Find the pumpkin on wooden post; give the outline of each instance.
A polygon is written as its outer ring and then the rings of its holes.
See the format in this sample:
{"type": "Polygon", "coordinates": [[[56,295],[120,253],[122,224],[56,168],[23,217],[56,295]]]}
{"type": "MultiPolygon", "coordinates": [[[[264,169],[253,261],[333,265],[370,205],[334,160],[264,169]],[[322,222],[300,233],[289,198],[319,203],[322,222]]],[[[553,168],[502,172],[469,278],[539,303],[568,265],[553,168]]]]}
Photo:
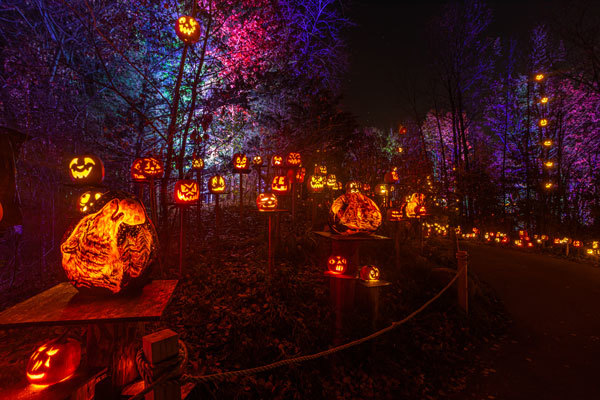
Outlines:
{"type": "Polygon", "coordinates": [[[100,158],[92,154],[85,154],[87,155],[78,156],[71,159],[69,163],[69,171],[71,179],[74,183],[84,185],[98,185],[103,181],[105,172],[103,163],[100,158]]]}
{"type": "Polygon", "coordinates": [[[201,34],[201,29],[199,24],[197,20],[191,16],[180,16],[177,20],[175,26],[175,30],[178,37],[186,44],[192,44],[196,43],[199,39],[201,34]]]}
{"type": "Polygon", "coordinates": [[[31,356],[27,365],[26,372],[27,379],[31,384],[43,386],[49,386],[69,379],[76,371],[80,365],[81,357],[81,343],[77,340],[64,336],[45,343],[36,350],[31,356]]]}
{"type": "Polygon", "coordinates": [[[280,194],[287,194],[290,192],[291,188],[290,181],[287,175],[276,175],[278,176],[274,176],[272,183],[271,188],[272,191],[280,194]]]}
{"type": "Polygon", "coordinates": [[[347,260],[344,256],[338,256],[340,255],[334,256],[333,255],[328,258],[328,269],[330,273],[338,275],[341,275],[345,273],[347,269],[347,260]]]}

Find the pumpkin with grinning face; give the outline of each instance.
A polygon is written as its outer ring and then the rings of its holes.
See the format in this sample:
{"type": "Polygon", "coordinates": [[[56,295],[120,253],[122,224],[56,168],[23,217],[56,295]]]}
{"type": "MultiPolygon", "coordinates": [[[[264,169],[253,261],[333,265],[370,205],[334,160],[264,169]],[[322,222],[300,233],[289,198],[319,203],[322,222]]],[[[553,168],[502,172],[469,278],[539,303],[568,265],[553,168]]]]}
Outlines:
{"type": "Polygon", "coordinates": [[[277,175],[279,176],[274,176],[271,187],[271,191],[282,194],[287,194],[290,190],[291,186],[290,188],[289,178],[285,175],[277,175]]]}
{"type": "Polygon", "coordinates": [[[110,192],[103,195],[92,208],[91,213],[85,216],[71,229],[67,232],[61,245],[62,265],[69,280],[78,289],[90,292],[115,294],[136,283],[142,284],[156,255],[158,241],[154,226],[147,216],[143,205],[134,197],[124,192],[110,192]]]}
{"type": "Polygon", "coordinates": [[[361,280],[366,281],[378,281],[380,277],[380,274],[379,270],[376,266],[370,265],[366,265],[361,268],[359,274],[361,280]]]}
{"type": "Polygon", "coordinates": [[[226,188],[226,183],[224,178],[220,175],[214,175],[209,179],[209,183],[208,185],[210,193],[215,194],[217,194],[224,193],[226,188]]]}
{"type": "Polygon", "coordinates": [[[248,157],[244,154],[240,153],[236,153],[233,157],[233,167],[235,171],[241,173],[245,173],[249,172],[250,168],[249,161],[248,157]]]}
{"type": "Polygon", "coordinates": [[[274,155],[272,158],[272,166],[276,167],[280,167],[283,166],[283,157],[278,155],[274,155]]]}
{"type": "Polygon", "coordinates": [[[71,338],[59,338],[48,342],[39,347],[31,356],[27,365],[26,372],[27,378],[29,382],[35,385],[51,385],[65,380],[71,377],[75,372],[79,366],[81,358],[81,346],[79,342],[71,338]]]}
{"type": "Polygon", "coordinates": [[[103,193],[99,192],[87,191],[82,194],[79,198],[78,203],[78,208],[81,213],[86,213],[91,210],[97,200],[101,198],[103,193]]]}
{"type": "Polygon", "coordinates": [[[278,201],[276,195],[272,193],[262,193],[258,195],[256,200],[257,206],[259,211],[272,211],[277,209],[278,201]]]}
{"type": "Polygon", "coordinates": [[[191,44],[195,43],[199,40],[201,32],[200,26],[196,19],[190,16],[182,16],[178,18],[175,28],[176,33],[180,40],[187,44],[191,44]]]}
{"type": "Polygon", "coordinates": [[[69,163],[69,169],[71,180],[76,183],[94,185],[99,184],[103,181],[105,170],[102,161],[97,156],[90,154],[74,157],[69,163]]]}
{"type": "Polygon", "coordinates": [[[287,166],[292,167],[298,167],[301,163],[301,157],[300,153],[292,152],[288,154],[286,158],[286,162],[287,166]]]}

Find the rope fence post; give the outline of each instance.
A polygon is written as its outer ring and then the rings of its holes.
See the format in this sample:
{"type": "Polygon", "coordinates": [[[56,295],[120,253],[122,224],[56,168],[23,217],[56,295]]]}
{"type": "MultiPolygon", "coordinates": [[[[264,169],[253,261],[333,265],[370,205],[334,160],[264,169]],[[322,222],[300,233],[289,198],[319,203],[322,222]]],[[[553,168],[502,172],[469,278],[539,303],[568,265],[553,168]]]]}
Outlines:
{"type": "Polygon", "coordinates": [[[457,271],[459,271],[460,276],[458,277],[457,284],[457,288],[458,302],[460,307],[468,314],[468,286],[467,253],[466,251],[462,251],[458,250],[456,254],[457,260],[457,271]]]}
{"type": "MultiPolygon", "coordinates": [[[[176,357],[179,353],[178,334],[168,329],[166,329],[144,336],[142,339],[143,345],[142,349],[145,357],[149,362],[151,367],[171,358],[176,357]]],[[[179,380],[169,380],[156,385],[151,392],[145,394],[145,400],[181,400],[181,386],[179,380]]],[[[144,384],[148,387],[148,381],[144,384]]]]}

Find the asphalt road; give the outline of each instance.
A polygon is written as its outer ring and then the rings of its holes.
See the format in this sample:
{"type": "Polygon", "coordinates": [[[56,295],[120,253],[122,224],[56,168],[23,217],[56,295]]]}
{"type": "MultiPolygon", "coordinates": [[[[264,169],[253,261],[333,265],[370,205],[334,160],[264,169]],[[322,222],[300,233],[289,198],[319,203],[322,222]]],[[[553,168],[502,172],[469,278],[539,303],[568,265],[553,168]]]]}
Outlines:
{"type": "Polygon", "coordinates": [[[488,367],[477,371],[469,380],[464,398],[521,400],[534,400],[593,400],[600,399],[600,268],[548,256],[480,245],[461,243],[461,247],[468,251],[468,267],[477,274],[479,279],[488,283],[502,300],[512,321],[509,328],[507,338],[485,350],[482,356],[488,367]]]}

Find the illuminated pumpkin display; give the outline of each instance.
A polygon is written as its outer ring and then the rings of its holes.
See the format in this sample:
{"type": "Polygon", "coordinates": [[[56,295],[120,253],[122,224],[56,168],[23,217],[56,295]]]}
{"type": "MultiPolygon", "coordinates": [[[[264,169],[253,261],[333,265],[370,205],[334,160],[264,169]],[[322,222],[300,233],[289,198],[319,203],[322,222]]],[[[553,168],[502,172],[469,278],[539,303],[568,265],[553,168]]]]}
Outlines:
{"type": "Polygon", "coordinates": [[[393,222],[395,222],[402,221],[404,216],[401,208],[391,208],[387,210],[387,217],[388,221],[393,222]]]}
{"type": "Polygon", "coordinates": [[[328,269],[331,273],[336,274],[342,274],[346,272],[347,266],[347,260],[345,257],[341,256],[330,256],[328,259],[328,269]]]}
{"type": "Polygon", "coordinates": [[[372,189],[371,188],[370,184],[366,183],[362,185],[362,190],[366,192],[368,192],[372,189]]]}
{"type": "Polygon", "coordinates": [[[399,177],[396,166],[391,171],[387,172],[384,176],[384,182],[387,184],[393,184],[398,182],[399,181],[399,177]]]}
{"type": "Polygon", "coordinates": [[[402,135],[406,134],[407,132],[407,128],[402,125],[400,125],[399,128],[399,134],[402,135]]]}
{"type": "Polygon", "coordinates": [[[413,193],[408,199],[407,203],[405,205],[405,215],[409,218],[417,218],[426,214],[426,209],[424,204],[425,198],[424,194],[417,193],[413,193]]]}
{"type": "Polygon", "coordinates": [[[573,247],[577,247],[576,248],[583,246],[582,245],[581,241],[577,240],[576,240],[574,241],[573,242],[573,247]]]}
{"type": "Polygon", "coordinates": [[[315,193],[319,193],[323,191],[325,186],[325,177],[320,175],[312,175],[309,180],[308,184],[308,188],[310,192],[315,193]]]}
{"type": "Polygon", "coordinates": [[[69,169],[71,180],[75,183],[93,185],[99,184],[103,181],[105,170],[102,161],[97,156],[90,154],[74,157],[69,163],[69,169]]]}
{"type": "Polygon", "coordinates": [[[381,196],[387,196],[389,193],[389,189],[387,184],[377,184],[375,188],[375,193],[381,196]]]}
{"type": "Polygon", "coordinates": [[[240,153],[236,153],[233,157],[233,167],[236,172],[240,173],[244,173],[249,172],[250,168],[249,161],[248,157],[244,154],[240,153]]]}
{"type": "Polygon", "coordinates": [[[200,195],[198,185],[195,180],[180,180],[176,182],[174,192],[174,197],[175,203],[184,205],[187,204],[196,203],[198,200],[200,195]]]}
{"type": "Polygon", "coordinates": [[[164,173],[164,168],[163,163],[159,160],[155,158],[151,157],[144,157],[142,165],[142,174],[147,178],[156,179],[162,177],[164,173]]]}
{"type": "Polygon", "coordinates": [[[101,192],[86,191],[79,197],[78,202],[78,208],[81,213],[86,213],[93,208],[97,200],[101,198],[103,193],[101,192]]]}
{"type": "Polygon", "coordinates": [[[272,158],[272,166],[277,167],[282,167],[283,165],[283,157],[278,155],[274,155],[272,158]]]}
{"type": "Polygon", "coordinates": [[[371,234],[377,230],[382,222],[382,214],[375,202],[366,196],[360,193],[346,193],[336,199],[331,206],[330,213],[329,223],[333,231],[343,235],[364,234],[371,234]]]}
{"type": "Polygon", "coordinates": [[[295,182],[299,183],[303,183],[305,179],[306,169],[307,168],[301,167],[296,170],[296,171],[294,179],[295,179],[295,182]]]}
{"type": "Polygon", "coordinates": [[[347,183],[346,188],[346,192],[349,193],[359,193],[361,190],[361,186],[360,182],[355,181],[351,181],[347,183]]]}
{"type": "Polygon", "coordinates": [[[146,175],[144,175],[143,170],[144,162],[144,158],[138,158],[137,160],[136,158],[132,164],[130,174],[132,179],[136,182],[143,182],[147,181],[146,175]]]}
{"type": "Polygon", "coordinates": [[[336,175],[334,174],[329,174],[327,177],[326,181],[326,185],[331,189],[335,188],[337,186],[337,182],[336,175]]]}
{"type": "Polygon", "coordinates": [[[101,197],[92,208],[91,213],[83,217],[65,236],[60,248],[62,255],[62,266],[70,282],[79,289],[100,293],[118,293],[130,286],[143,282],[156,255],[158,242],[155,228],[147,215],[141,202],[131,195],[121,192],[108,192],[101,197]]]}
{"type": "Polygon", "coordinates": [[[298,167],[301,163],[301,155],[298,153],[292,152],[288,154],[286,158],[286,162],[287,166],[292,167],[298,167]]]}
{"type": "Polygon", "coordinates": [[[257,155],[252,158],[252,163],[255,167],[259,167],[263,165],[263,159],[261,156],[257,155]]]}
{"type": "Polygon", "coordinates": [[[182,16],[178,18],[175,27],[176,33],[180,40],[187,44],[191,44],[195,43],[199,40],[201,32],[200,26],[197,20],[190,16],[182,16]]]}
{"type": "Polygon", "coordinates": [[[338,181],[337,183],[336,181],[336,184],[334,188],[334,190],[339,191],[343,190],[344,186],[342,183],[343,182],[338,181]]]}
{"type": "Polygon", "coordinates": [[[359,274],[361,280],[366,281],[378,281],[380,277],[380,273],[379,269],[375,266],[371,265],[366,265],[361,268],[359,274]]]}
{"type": "Polygon", "coordinates": [[[204,160],[200,157],[195,155],[192,160],[192,169],[195,171],[201,171],[203,170],[205,165],[204,160]]]}
{"type": "Polygon", "coordinates": [[[262,193],[258,195],[256,202],[259,211],[272,211],[277,209],[278,202],[276,194],[271,193],[262,193]]]}
{"type": "Polygon", "coordinates": [[[318,174],[326,176],[327,174],[327,166],[325,165],[319,165],[315,167],[315,174],[318,174]]]}
{"type": "Polygon", "coordinates": [[[284,194],[288,193],[290,190],[290,184],[289,179],[287,176],[283,175],[277,175],[279,176],[274,176],[271,186],[271,190],[277,193],[284,194]]]}
{"type": "Polygon", "coordinates": [[[53,340],[46,343],[39,347],[31,356],[27,365],[26,372],[27,378],[30,384],[48,386],[66,380],[72,376],[79,367],[81,359],[81,344],[74,339],[65,337],[53,340]]]}
{"type": "Polygon", "coordinates": [[[215,194],[217,194],[224,193],[226,188],[226,183],[224,177],[220,175],[213,175],[209,180],[208,186],[210,193],[215,194]]]}

